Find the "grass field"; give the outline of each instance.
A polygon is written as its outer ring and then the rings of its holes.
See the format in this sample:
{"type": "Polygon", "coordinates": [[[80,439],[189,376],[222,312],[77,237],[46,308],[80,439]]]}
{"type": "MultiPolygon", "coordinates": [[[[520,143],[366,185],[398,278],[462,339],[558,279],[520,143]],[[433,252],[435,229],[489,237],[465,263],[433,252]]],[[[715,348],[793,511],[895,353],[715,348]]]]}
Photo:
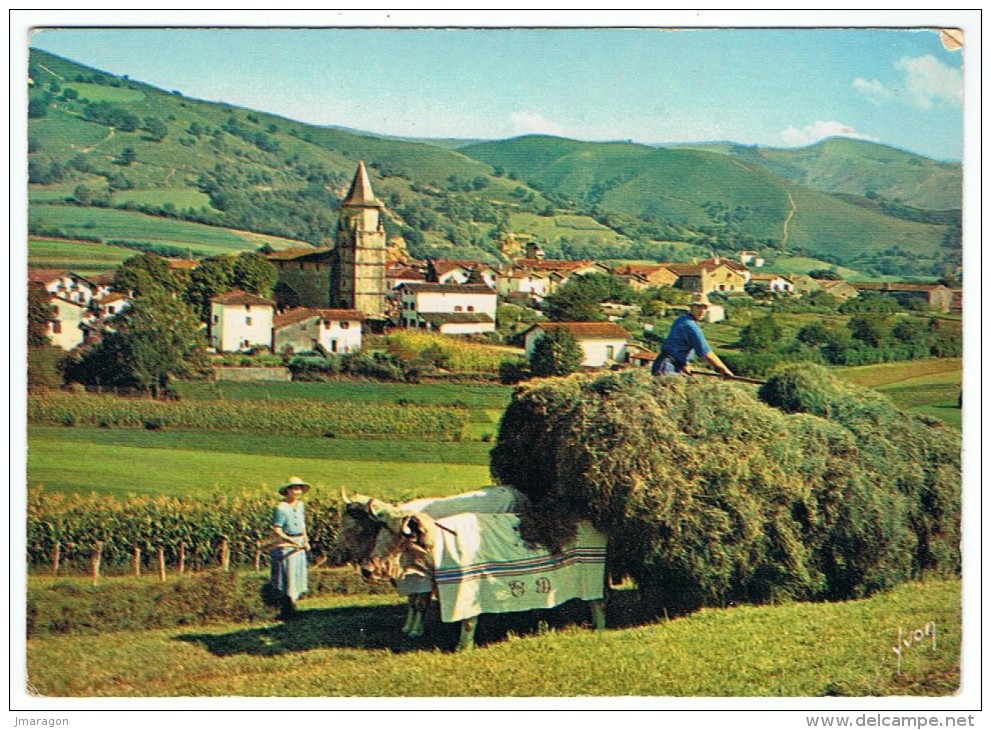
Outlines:
{"type": "Polygon", "coordinates": [[[643,620],[635,591],[614,591],[607,610],[607,631],[593,632],[576,625],[588,620],[583,606],[566,606],[543,617],[551,628],[543,629],[534,614],[482,617],[478,633],[479,648],[465,655],[447,651],[456,640],[455,626],[438,624],[436,614],[428,618],[427,635],[411,642],[398,631],[405,611],[396,595],[328,596],[303,600],[299,619],[285,624],[219,624],[178,629],[39,637],[26,642],[28,679],[36,692],[46,696],[212,696],[417,697],[790,697],[918,695],[947,696],[960,687],[961,583],[957,580],[933,580],[904,586],[868,599],[837,603],[712,608],[665,620],[643,620]],[[930,636],[903,649],[899,675],[892,646],[928,624],[938,632],[934,649],[930,636]]]}
{"type": "Polygon", "coordinates": [[[962,412],[958,404],[958,398],[961,392],[963,362],[961,358],[943,358],[835,369],[835,373],[841,378],[858,385],[873,388],[891,398],[899,408],[936,418],[961,429],[962,412]]]}
{"type": "Polygon", "coordinates": [[[56,229],[70,237],[75,235],[98,236],[105,242],[116,239],[177,246],[188,250],[194,255],[208,255],[254,249],[267,242],[276,249],[306,245],[297,241],[258,234],[245,234],[229,229],[147,215],[138,212],[104,208],[85,208],[76,206],[35,204],[29,208],[29,221],[49,229],[56,229]]]}
{"type": "Polygon", "coordinates": [[[139,254],[137,251],[120,247],[101,244],[31,237],[28,241],[28,265],[34,267],[61,269],[68,269],[81,274],[92,274],[111,270],[127,259],[139,254]]]}
{"type": "Polygon", "coordinates": [[[331,439],[311,437],[211,433],[199,431],[169,431],[31,426],[28,432],[27,484],[65,492],[160,494],[207,497],[214,491],[270,491],[292,474],[302,475],[317,487],[337,493],[340,486],[386,498],[457,493],[489,484],[488,451],[492,444],[477,441],[457,443],[331,439]]]}

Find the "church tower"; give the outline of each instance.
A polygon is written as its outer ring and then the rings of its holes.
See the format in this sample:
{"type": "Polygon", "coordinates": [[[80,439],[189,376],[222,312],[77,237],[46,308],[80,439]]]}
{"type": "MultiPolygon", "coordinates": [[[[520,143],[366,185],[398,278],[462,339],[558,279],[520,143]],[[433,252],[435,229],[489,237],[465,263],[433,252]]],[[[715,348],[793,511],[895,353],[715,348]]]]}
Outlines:
{"type": "Polygon", "coordinates": [[[331,307],[357,310],[368,316],[375,318],[384,316],[387,302],[386,263],[387,254],[385,229],[382,220],[383,204],[375,198],[363,161],[359,163],[356,174],[348,193],[340,207],[333,260],[331,288],[331,307]]]}

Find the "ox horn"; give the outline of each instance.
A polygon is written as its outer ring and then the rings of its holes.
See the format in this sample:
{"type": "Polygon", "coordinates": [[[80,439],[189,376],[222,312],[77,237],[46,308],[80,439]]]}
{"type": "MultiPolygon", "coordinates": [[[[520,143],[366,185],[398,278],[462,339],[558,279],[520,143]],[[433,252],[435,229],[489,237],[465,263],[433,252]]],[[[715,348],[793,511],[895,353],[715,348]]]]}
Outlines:
{"type": "Polygon", "coordinates": [[[341,487],[341,496],[343,504],[346,506],[352,503],[352,500],[347,496],[345,488],[342,484],[341,487]]]}

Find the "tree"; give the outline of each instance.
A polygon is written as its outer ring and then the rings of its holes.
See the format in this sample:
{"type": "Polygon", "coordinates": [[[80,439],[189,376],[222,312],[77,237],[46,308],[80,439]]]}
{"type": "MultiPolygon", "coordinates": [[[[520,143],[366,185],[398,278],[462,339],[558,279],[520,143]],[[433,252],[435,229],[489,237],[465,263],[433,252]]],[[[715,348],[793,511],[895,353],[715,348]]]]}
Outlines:
{"type": "Polygon", "coordinates": [[[155,397],[163,395],[172,378],[192,375],[203,370],[207,366],[206,343],[199,322],[190,307],[165,289],[152,289],[135,298],[132,304],[112,319],[111,328],[100,342],[85,351],[79,359],[69,362],[65,369],[66,379],[90,385],[122,386],[140,389],[155,397]]]}
{"type": "Polygon", "coordinates": [[[125,147],[114,161],[116,165],[125,166],[130,166],[137,158],[137,154],[133,148],[129,147],[125,147]]]}
{"type": "Polygon", "coordinates": [[[112,286],[115,291],[130,292],[136,297],[157,290],[162,290],[175,294],[182,292],[185,288],[184,275],[171,269],[165,259],[153,253],[145,253],[126,260],[117,268],[112,286]]]}
{"type": "Polygon", "coordinates": [[[774,320],[770,314],[766,316],[755,320],[741,330],[739,346],[746,351],[752,353],[769,351],[781,339],[782,331],[779,325],[774,320]]]}
{"type": "Polygon", "coordinates": [[[217,256],[204,259],[189,273],[189,282],[185,290],[184,299],[198,314],[201,320],[205,321],[209,319],[211,306],[210,299],[226,292],[233,288],[234,272],[233,262],[231,256],[217,256]]]}
{"type": "Polygon", "coordinates": [[[158,117],[150,116],[144,118],[142,128],[147,134],[147,138],[152,141],[159,142],[167,136],[168,132],[168,125],[158,117]]]}
{"type": "Polygon", "coordinates": [[[48,324],[56,319],[57,313],[55,306],[51,304],[49,294],[41,287],[29,285],[27,294],[28,302],[27,312],[28,320],[27,342],[28,346],[42,346],[50,343],[48,335],[48,324]]]}
{"type": "Polygon", "coordinates": [[[547,331],[545,335],[536,341],[530,356],[530,370],[535,377],[560,376],[571,374],[579,369],[584,359],[583,350],[574,335],[570,332],[561,328],[554,328],[547,331]]]}
{"type": "Polygon", "coordinates": [[[853,338],[873,347],[878,347],[886,340],[891,330],[889,317],[878,313],[869,312],[852,316],[847,325],[853,338]]]}
{"type": "Polygon", "coordinates": [[[271,297],[278,279],[278,270],[265,256],[257,252],[241,252],[234,258],[232,269],[234,285],[239,288],[266,298],[271,297]]]}

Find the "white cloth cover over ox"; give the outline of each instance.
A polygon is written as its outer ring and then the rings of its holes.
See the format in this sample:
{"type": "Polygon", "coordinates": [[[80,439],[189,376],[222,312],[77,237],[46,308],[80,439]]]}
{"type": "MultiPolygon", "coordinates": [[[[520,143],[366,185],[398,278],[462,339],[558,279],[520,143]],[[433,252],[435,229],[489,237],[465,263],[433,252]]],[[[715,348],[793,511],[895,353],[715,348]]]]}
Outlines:
{"type": "Polygon", "coordinates": [[[555,607],[571,599],[595,600],[603,598],[607,538],[586,522],[579,523],[576,540],[556,554],[540,549],[534,550],[527,547],[519,533],[519,516],[511,514],[468,514],[452,515],[437,521],[446,529],[438,529],[434,549],[435,579],[443,622],[455,622],[487,613],[502,613],[555,607]]]}
{"type": "MultiPolygon", "coordinates": [[[[400,505],[400,509],[405,512],[424,513],[435,520],[462,513],[517,513],[525,509],[529,502],[528,498],[521,492],[510,486],[492,486],[452,496],[420,498],[400,505]]],[[[433,582],[431,577],[414,567],[410,567],[396,583],[397,592],[403,596],[433,592],[433,582]]]]}

